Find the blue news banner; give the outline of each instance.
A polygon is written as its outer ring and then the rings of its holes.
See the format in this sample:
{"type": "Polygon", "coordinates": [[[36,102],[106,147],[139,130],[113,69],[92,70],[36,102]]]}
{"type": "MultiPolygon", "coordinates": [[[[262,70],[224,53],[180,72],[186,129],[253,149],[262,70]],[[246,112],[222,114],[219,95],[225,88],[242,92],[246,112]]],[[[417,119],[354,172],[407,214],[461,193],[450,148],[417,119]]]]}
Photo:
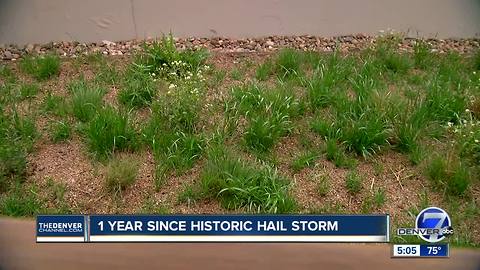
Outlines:
{"type": "Polygon", "coordinates": [[[98,215],[82,216],[78,215],[66,216],[49,216],[37,216],[37,242],[389,242],[389,215],[384,215],[98,215]]]}

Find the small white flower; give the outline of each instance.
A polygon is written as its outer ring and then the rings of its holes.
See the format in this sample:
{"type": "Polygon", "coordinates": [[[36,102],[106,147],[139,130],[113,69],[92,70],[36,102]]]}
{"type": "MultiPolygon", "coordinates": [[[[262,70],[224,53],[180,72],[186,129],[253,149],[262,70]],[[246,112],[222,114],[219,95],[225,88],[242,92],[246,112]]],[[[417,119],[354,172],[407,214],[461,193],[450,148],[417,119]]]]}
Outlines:
{"type": "Polygon", "coordinates": [[[480,141],[477,139],[473,140],[476,142],[474,143],[479,143],[480,141]]]}
{"type": "Polygon", "coordinates": [[[169,87],[169,89],[172,89],[176,87],[176,85],[172,84],[170,84],[169,87]]]}
{"type": "Polygon", "coordinates": [[[469,112],[471,111],[467,108],[467,109],[464,111],[468,113],[469,112]]]}
{"type": "Polygon", "coordinates": [[[453,125],[453,123],[452,122],[448,122],[448,127],[452,127],[453,125]]]}

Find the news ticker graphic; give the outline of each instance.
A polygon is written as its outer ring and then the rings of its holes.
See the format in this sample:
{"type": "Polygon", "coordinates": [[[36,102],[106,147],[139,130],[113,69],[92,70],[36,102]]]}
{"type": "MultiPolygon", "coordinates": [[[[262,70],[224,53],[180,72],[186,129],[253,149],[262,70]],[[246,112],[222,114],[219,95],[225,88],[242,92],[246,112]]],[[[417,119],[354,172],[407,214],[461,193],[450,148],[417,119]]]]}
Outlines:
{"type": "Polygon", "coordinates": [[[37,217],[37,242],[389,242],[389,215],[97,215],[83,216],[79,215],[65,216],[46,215],[37,217]]]}
{"type": "Polygon", "coordinates": [[[392,257],[399,258],[415,258],[430,257],[434,258],[449,257],[449,245],[447,244],[395,244],[393,246],[392,257]]]}

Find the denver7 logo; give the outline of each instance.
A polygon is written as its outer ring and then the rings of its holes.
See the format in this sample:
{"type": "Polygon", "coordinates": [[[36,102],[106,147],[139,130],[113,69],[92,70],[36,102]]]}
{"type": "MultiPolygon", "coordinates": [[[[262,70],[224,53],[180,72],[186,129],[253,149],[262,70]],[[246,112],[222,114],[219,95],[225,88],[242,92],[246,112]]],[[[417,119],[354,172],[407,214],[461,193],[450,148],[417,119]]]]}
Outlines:
{"type": "Polygon", "coordinates": [[[430,207],[421,211],[418,215],[416,221],[416,229],[435,229],[434,233],[424,234],[420,234],[419,237],[428,242],[438,242],[444,239],[446,235],[451,234],[451,221],[448,215],[443,209],[435,207],[430,207]]]}

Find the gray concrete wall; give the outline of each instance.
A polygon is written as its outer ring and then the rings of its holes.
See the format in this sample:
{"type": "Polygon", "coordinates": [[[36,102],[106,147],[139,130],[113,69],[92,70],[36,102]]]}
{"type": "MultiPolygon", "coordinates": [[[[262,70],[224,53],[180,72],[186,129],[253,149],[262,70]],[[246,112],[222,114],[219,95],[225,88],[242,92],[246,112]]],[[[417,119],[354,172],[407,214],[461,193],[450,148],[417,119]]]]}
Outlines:
{"type": "Polygon", "coordinates": [[[380,30],[393,29],[398,31],[409,32],[410,36],[453,38],[480,37],[480,0],[156,0],[0,0],[0,43],[45,43],[50,41],[75,40],[83,42],[107,40],[111,41],[160,36],[171,31],[178,37],[195,36],[205,37],[216,36],[231,37],[235,38],[274,35],[297,35],[306,34],[324,36],[335,36],[356,33],[376,34],[380,30]]]}

